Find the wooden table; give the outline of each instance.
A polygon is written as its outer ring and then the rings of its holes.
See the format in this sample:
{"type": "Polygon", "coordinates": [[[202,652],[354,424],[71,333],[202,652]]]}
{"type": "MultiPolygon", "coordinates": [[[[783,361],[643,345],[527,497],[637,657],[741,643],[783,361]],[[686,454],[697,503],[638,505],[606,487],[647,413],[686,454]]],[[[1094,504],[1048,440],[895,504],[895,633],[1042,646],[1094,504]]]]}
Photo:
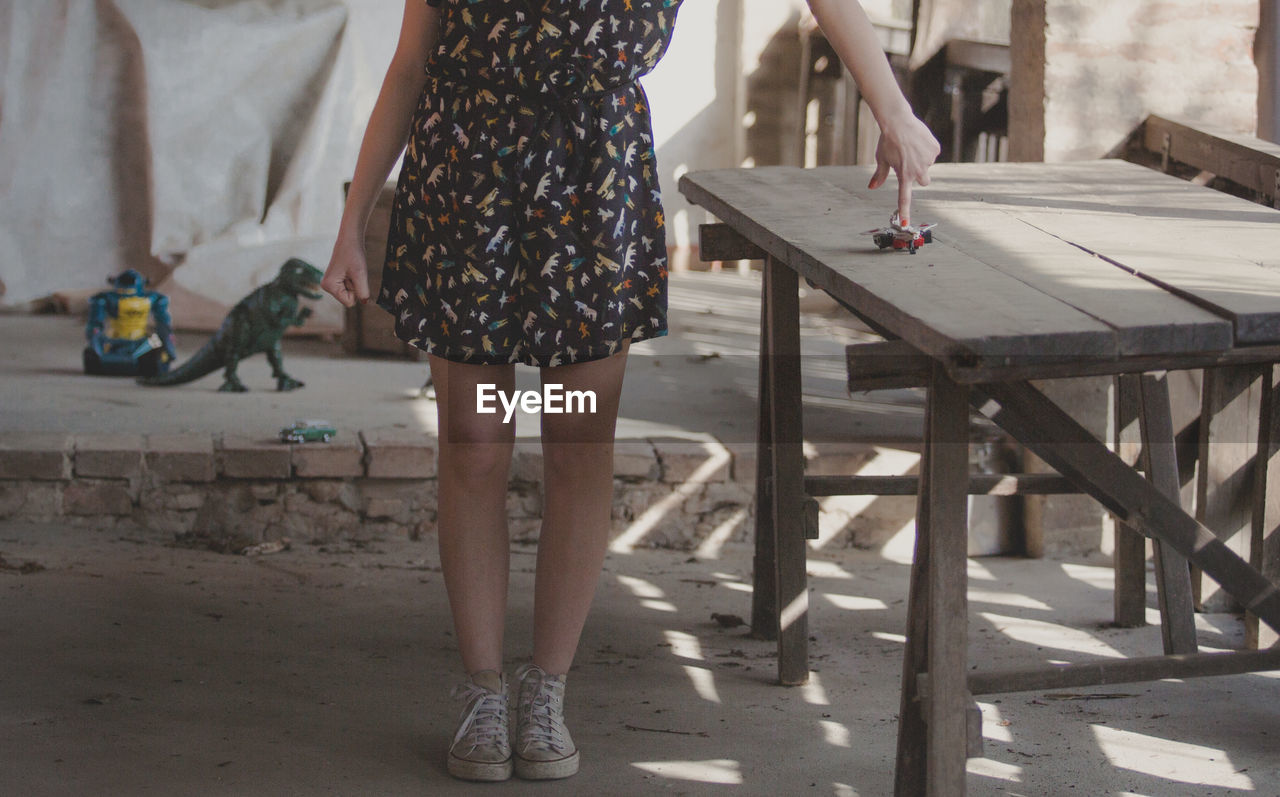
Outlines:
{"type": "MultiPolygon", "coordinates": [[[[1200,569],[1266,625],[1280,629],[1275,538],[1261,545],[1269,527],[1262,502],[1277,420],[1271,365],[1280,360],[1280,213],[1121,161],[1064,164],[946,164],[933,167],[933,185],[916,193],[914,219],[939,222],[934,242],[916,255],[878,250],[860,231],[884,225],[892,209],[893,190],[866,191],[870,171],[861,167],[731,169],[690,173],[680,179],[679,190],[725,223],[703,237],[703,258],[763,257],[755,628],[778,636],[780,682],[801,684],[807,677],[806,525],[812,527],[813,494],[838,494],[829,481],[803,476],[797,287],[800,275],[827,292],[892,342],[851,347],[850,364],[892,381],[916,379],[929,389],[903,672],[896,780],[897,794],[963,795],[967,755],[982,741],[972,694],[1280,669],[1280,649],[1211,654],[1196,653],[1187,562],[1200,569]],[[981,411],[1083,492],[1095,497],[1137,539],[1139,591],[1143,534],[1155,541],[1166,656],[1009,671],[968,670],[966,584],[967,492],[983,490],[969,476],[970,408],[981,411]],[[1204,368],[1206,384],[1257,380],[1264,386],[1258,432],[1264,454],[1247,472],[1255,489],[1254,549],[1247,560],[1179,505],[1175,440],[1163,371],[1204,368]],[[1038,390],[1030,379],[1122,374],[1127,401],[1141,410],[1143,475],[1038,390]]],[[[1205,409],[1198,437],[1211,450],[1214,407],[1205,409]]],[[[1133,541],[1121,535],[1129,562],[1132,575],[1133,541]]]]}

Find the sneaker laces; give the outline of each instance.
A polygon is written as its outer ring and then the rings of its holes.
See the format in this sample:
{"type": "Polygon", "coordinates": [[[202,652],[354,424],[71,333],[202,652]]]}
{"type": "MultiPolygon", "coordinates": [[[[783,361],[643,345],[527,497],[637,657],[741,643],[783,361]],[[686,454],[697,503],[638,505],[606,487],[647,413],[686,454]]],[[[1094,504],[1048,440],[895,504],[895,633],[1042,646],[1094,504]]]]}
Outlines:
{"type": "Polygon", "coordinates": [[[465,737],[469,737],[472,750],[490,744],[501,746],[506,742],[507,726],[506,720],[507,712],[506,699],[503,693],[490,691],[474,683],[462,683],[455,687],[452,694],[454,699],[465,699],[470,707],[469,713],[462,719],[452,745],[456,745],[465,737]]]}
{"type": "Polygon", "coordinates": [[[526,665],[516,674],[521,684],[519,697],[520,725],[520,745],[522,753],[536,748],[560,753],[569,752],[564,734],[563,713],[563,695],[556,682],[549,682],[547,673],[534,665],[526,665]]]}

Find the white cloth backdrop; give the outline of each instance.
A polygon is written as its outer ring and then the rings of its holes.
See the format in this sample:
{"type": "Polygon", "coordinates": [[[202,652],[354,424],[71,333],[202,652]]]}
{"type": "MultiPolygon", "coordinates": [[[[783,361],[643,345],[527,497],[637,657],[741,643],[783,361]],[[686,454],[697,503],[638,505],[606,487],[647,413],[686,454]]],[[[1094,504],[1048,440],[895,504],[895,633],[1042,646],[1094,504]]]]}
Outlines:
{"type": "MultiPolygon", "coordinates": [[[[0,0],[0,277],[4,304],[20,303],[58,291],[100,290],[107,276],[136,266],[173,297],[179,326],[207,326],[226,307],[272,276],[284,259],[299,255],[323,270],[342,209],[342,182],[349,178],[368,113],[395,42],[402,5],[392,0],[359,0],[360,14],[354,16],[344,0],[0,0]]],[[[342,310],[335,301],[321,301],[313,325],[339,328],[342,310]]]]}

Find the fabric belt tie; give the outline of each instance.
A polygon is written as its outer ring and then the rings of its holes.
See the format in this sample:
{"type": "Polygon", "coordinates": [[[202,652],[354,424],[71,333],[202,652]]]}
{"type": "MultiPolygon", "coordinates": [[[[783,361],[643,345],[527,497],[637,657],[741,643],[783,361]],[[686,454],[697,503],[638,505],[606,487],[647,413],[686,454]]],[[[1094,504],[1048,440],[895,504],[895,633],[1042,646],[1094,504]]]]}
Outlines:
{"type": "MultiPolygon", "coordinates": [[[[497,95],[512,94],[536,109],[532,130],[536,133],[549,127],[557,113],[564,116],[566,132],[573,144],[571,151],[566,153],[569,159],[567,169],[570,174],[579,175],[586,162],[584,152],[588,130],[579,128],[575,123],[579,103],[606,97],[629,89],[637,83],[635,79],[598,89],[582,90],[590,82],[581,68],[575,64],[549,66],[493,68],[468,74],[465,70],[436,70],[429,67],[428,78],[440,85],[479,91],[488,90],[497,95]]],[[[523,175],[524,158],[513,154],[513,174],[517,180],[523,175]]]]}

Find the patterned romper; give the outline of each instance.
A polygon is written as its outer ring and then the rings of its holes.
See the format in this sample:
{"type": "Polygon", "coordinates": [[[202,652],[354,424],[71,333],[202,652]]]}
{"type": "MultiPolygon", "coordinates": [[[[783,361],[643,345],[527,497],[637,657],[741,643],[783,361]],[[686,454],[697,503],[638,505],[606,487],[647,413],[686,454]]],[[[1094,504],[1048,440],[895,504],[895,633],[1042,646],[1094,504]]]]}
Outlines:
{"type": "Polygon", "coordinates": [[[680,0],[425,0],[441,7],[439,45],[427,60],[427,79],[415,114],[396,193],[378,305],[395,315],[395,334],[412,345],[452,361],[480,364],[522,363],[547,367],[604,358],[619,351],[623,342],[662,336],[667,332],[667,254],[663,214],[647,97],[636,79],[651,70],[667,50],[680,0]]]}

